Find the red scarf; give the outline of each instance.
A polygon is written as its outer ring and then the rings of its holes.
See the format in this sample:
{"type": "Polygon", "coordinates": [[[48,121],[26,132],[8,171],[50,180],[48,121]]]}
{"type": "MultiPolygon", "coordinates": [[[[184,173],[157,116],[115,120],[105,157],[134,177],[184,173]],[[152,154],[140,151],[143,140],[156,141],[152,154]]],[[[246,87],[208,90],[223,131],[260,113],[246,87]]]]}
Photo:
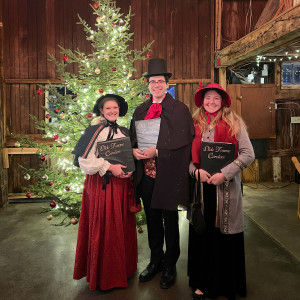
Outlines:
{"type": "Polygon", "coordinates": [[[161,114],[162,108],[161,104],[159,103],[153,103],[150,107],[144,119],[146,120],[148,119],[152,119],[159,118],[161,114]]]}
{"type": "MultiPolygon", "coordinates": [[[[230,128],[227,123],[223,120],[222,120],[216,124],[215,129],[214,138],[214,142],[222,142],[235,144],[235,158],[237,158],[238,154],[238,142],[235,136],[230,136],[230,128]]],[[[197,124],[196,126],[194,121],[195,131],[195,136],[192,145],[192,160],[194,164],[197,168],[200,168],[200,164],[201,158],[200,159],[201,149],[202,133],[198,125],[197,124]]]]}

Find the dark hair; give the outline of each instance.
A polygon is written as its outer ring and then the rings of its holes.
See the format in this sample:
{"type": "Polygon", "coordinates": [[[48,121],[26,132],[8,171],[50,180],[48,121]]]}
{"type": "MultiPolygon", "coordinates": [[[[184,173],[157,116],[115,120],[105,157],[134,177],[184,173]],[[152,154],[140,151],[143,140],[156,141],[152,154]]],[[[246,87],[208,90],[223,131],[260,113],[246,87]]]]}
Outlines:
{"type": "Polygon", "coordinates": [[[116,101],[120,109],[120,104],[117,98],[113,97],[107,97],[105,98],[101,101],[100,102],[98,106],[99,111],[101,109],[103,109],[104,105],[107,101],[112,101],[110,100],[116,101]]]}
{"type": "Polygon", "coordinates": [[[104,104],[106,101],[113,100],[117,102],[120,110],[119,112],[119,116],[121,117],[126,115],[128,109],[128,105],[124,98],[118,95],[112,94],[106,94],[97,99],[97,100],[94,106],[93,111],[96,114],[94,115],[100,116],[100,108],[104,109],[103,108],[104,104]]]}
{"type": "Polygon", "coordinates": [[[163,76],[165,79],[166,83],[170,82],[169,81],[169,77],[166,75],[162,75],[164,74],[160,75],[151,75],[151,76],[147,78],[147,82],[149,83],[149,79],[150,77],[159,76],[163,76]]]}

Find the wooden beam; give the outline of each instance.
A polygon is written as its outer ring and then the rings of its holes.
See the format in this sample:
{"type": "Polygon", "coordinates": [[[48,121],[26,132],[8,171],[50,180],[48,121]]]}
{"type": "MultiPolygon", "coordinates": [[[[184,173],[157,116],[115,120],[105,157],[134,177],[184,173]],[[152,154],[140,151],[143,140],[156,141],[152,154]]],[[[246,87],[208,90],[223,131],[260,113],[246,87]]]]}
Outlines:
{"type": "MultiPolygon", "coordinates": [[[[57,144],[57,142],[52,138],[44,138],[44,134],[28,134],[26,135],[21,135],[21,138],[26,136],[34,142],[41,144],[45,144],[50,145],[57,144]]],[[[6,141],[5,146],[8,147],[12,147],[16,146],[16,142],[19,140],[17,138],[9,136],[6,136],[6,141]]]]}
{"type": "Polygon", "coordinates": [[[9,84],[50,84],[48,83],[55,84],[64,84],[63,81],[55,79],[4,79],[4,83],[9,84]]]}
{"type": "Polygon", "coordinates": [[[224,90],[226,90],[226,83],[227,85],[226,78],[226,68],[220,68],[219,71],[219,83],[224,90]]]}
{"type": "Polygon", "coordinates": [[[201,83],[207,82],[207,83],[211,82],[211,79],[207,79],[208,78],[204,79],[179,79],[169,80],[169,83],[172,84],[183,84],[196,83],[203,82],[201,83]]]}
{"type": "Polygon", "coordinates": [[[222,24],[222,8],[223,0],[216,0],[215,5],[216,5],[215,10],[215,46],[215,50],[220,50],[222,45],[221,42],[222,36],[221,32],[222,24]]]}
{"type": "Polygon", "coordinates": [[[38,154],[36,153],[40,150],[37,148],[4,148],[4,149],[7,153],[8,154],[38,154]]]}
{"type": "MultiPolygon", "coordinates": [[[[55,84],[64,84],[61,80],[49,79],[6,79],[4,80],[6,84],[50,84],[48,83],[55,84]]],[[[172,84],[179,83],[192,83],[207,82],[211,82],[211,79],[206,79],[178,79],[170,80],[169,83],[174,83],[172,84]]],[[[86,82],[81,82],[84,83],[86,82]]]]}
{"type": "Polygon", "coordinates": [[[215,53],[215,67],[220,67],[233,66],[241,63],[247,60],[252,59],[257,55],[262,55],[284,43],[295,41],[300,39],[300,5],[298,5],[283,13],[275,19],[268,22],[256,30],[252,32],[225,48],[215,53]]]}

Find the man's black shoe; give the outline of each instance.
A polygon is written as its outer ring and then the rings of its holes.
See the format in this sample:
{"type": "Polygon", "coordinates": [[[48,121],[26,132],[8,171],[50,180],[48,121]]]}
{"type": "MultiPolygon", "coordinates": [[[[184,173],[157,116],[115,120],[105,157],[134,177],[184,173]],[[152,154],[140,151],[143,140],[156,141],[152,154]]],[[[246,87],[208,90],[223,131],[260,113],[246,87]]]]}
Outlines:
{"type": "Polygon", "coordinates": [[[149,281],[158,273],[162,271],[162,264],[155,264],[149,263],[145,270],[139,275],[139,278],[140,282],[145,282],[149,281]]]}
{"type": "Polygon", "coordinates": [[[167,289],[169,288],[175,283],[176,279],[176,268],[175,266],[170,268],[165,268],[163,271],[162,276],[160,282],[160,287],[163,289],[167,289]]]}

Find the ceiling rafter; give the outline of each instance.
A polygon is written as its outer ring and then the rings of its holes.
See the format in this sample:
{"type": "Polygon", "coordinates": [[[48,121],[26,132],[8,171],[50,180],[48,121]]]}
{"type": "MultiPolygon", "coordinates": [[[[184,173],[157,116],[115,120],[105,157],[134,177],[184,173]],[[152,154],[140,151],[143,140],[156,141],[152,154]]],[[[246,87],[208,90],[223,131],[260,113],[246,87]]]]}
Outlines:
{"type": "Polygon", "coordinates": [[[274,19],[266,23],[259,28],[240,39],[224,49],[215,52],[215,67],[224,67],[235,66],[249,60],[255,60],[256,55],[264,55],[277,49],[283,45],[300,41],[300,4],[286,11],[274,19]]]}

